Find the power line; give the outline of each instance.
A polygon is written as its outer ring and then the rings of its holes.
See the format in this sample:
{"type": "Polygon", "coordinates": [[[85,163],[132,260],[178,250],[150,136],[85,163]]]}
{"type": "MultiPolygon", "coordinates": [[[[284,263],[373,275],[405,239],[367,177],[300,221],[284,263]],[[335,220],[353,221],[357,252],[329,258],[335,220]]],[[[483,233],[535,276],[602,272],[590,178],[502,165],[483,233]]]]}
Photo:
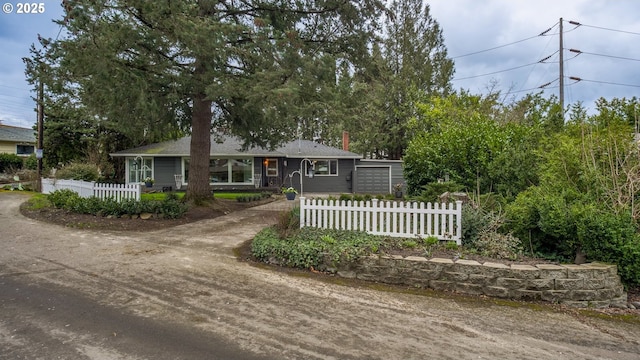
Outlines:
{"type": "Polygon", "coordinates": [[[635,35],[640,35],[640,33],[622,30],[609,28],[596,26],[584,24],[582,24],[576,21],[569,21],[569,23],[573,25],[580,26],[588,27],[596,29],[609,31],[623,33],[635,35]]]}
{"type": "Polygon", "coordinates": [[[594,80],[579,78],[581,77],[570,76],[569,78],[570,80],[574,80],[576,83],[581,81],[597,83],[604,84],[621,86],[632,87],[640,88],[640,85],[632,84],[628,84],[612,82],[594,80]]]}
{"type": "Polygon", "coordinates": [[[541,63],[544,63],[554,55],[558,52],[556,50],[556,52],[536,62],[531,63],[518,66],[493,72],[477,75],[460,78],[453,79],[450,81],[458,81],[470,79],[480,77],[491,75],[494,75],[499,73],[506,72],[526,67],[534,65],[541,63]]]}
{"type": "Polygon", "coordinates": [[[520,40],[510,43],[494,47],[487,49],[482,50],[453,57],[451,58],[455,59],[464,57],[478,54],[498,49],[504,47],[512,45],[532,39],[537,37],[541,35],[537,35],[524,39],[520,40]]]}
{"type": "Polygon", "coordinates": [[[530,92],[536,90],[543,90],[554,89],[559,87],[558,85],[554,86],[548,86],[558,81],[558,79],[555,79],[542,85],[537,87],[512,91],[509,91],[504,94],[506,95],[524,92],[530,92]]]}
{"type": "Polygon", "coordinates": [[[539,62],[535,62],[533,63],[527,64],[511,68],[483,74],[471,76],[460,78],[453,79],[450,81],[458,81],[470,79],[480,77],[497,74],[499,73],[506,72],[537,64],[539,62]]]}
{"type": "Polygon", "coordinates": [[[537,35],[533,36],[510,43],[501,45],[494,47],[482,50],[469,53],[453,57],[451,58],[454,59],[465,57],[482,53],[494,50],[512,45],[526,41],[536,38],[540,36],[546,36],[548,32],[552,30],[557,24],[555,24],[555,25],[551,27],[537,35]]]}
{"type": "Polygon", "coordinates": [[[606,57],[609,58],[626,60],[633,61],[640,61],[640,59],[624,57],[610,55],[602,54],[587,52],[576,49],[569,49],[569,51],[574,53],[581,54],[586,54],[596,56],[606,57]]]}

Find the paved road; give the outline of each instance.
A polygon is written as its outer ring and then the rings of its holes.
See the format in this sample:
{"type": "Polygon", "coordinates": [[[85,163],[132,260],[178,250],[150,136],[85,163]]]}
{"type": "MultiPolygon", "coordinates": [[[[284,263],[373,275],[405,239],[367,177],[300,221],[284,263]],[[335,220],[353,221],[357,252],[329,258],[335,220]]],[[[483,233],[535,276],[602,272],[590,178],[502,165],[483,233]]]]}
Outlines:
{"type": "Polygon", "coordinates": [[[12,193],[0,193],[0,359],[330,359],[640,359],[640,327],[637,323],[617,322],[539,308],[500,306],[483,300],[442,296],[431,297],[345,286],[301,276],[293,276],[239,262],[233,256],[232,249],[250,238],[266,224],[275,222],[279,209],[291,206],[283,201],[209,220],[164,230],[137,233],[80,231],[36,222],[19,215],[18,206],[26,197],[12,193]]]}

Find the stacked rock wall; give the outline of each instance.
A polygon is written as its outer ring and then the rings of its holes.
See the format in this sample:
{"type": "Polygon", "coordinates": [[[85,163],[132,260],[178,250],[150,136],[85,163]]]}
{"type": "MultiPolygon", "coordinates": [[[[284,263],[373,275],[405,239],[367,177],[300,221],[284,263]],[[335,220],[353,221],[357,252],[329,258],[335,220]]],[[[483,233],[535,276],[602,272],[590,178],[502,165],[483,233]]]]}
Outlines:
{"type": "Polygon", "coordinates": [[[626,304],[627,298],[615,265],[592,263],[577,265],[559,265],[549,264],[527,265],[509,265],[487,262],[481,263],[472,260],[428,259],[421,257],[381,256],[369,256],[361,259],[357,262],[331,269],[341,276],[385,283],[427,287],[432,289],[518,300],[547,301],[577,307],[594,307],[599,308],[626,304]]]}

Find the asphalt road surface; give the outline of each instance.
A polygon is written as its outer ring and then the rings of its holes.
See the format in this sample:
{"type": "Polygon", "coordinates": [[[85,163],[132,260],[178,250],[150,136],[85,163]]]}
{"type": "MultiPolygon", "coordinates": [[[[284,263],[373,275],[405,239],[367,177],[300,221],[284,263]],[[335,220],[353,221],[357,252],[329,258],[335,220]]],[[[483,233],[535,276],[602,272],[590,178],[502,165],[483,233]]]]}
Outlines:
{"type": "Polygon", "coordinates": [[[478,298],[420,295],[345,285],[338,281],[320,281],[314,277],[296,276],[236,261],[232,249],[250,238],[263,227],[274,222],[279,208],[288,205],[284,200],[214,219],[167,229],[138,232],[85,231],[36,222],[20,215],[18,209],[27,196],[13,193],[0,193],[0,359],[617,359],[640,359],[640,325],[636,322],[612,320],[539,306],[506,306],[478,298]]]}

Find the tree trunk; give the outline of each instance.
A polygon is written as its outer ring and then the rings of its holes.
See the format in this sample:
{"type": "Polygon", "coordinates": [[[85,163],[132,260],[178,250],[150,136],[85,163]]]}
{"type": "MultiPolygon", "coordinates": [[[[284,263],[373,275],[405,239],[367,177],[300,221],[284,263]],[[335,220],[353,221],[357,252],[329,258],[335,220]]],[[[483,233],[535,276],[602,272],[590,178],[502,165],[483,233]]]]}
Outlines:
{"type": "Polygon", "coordinates": [[[192,132],[190,148],[190,153],[189,174],[186,199],[198,203],[206,201],[211,198],[211,192],[209,180],[209,168],[210,158],[211,136],[210,131],[212,112],[211,110],[212,102],[206,99],[206,95],[203,92],[194,96],[193,101],[192,126],[192,132]]]}

